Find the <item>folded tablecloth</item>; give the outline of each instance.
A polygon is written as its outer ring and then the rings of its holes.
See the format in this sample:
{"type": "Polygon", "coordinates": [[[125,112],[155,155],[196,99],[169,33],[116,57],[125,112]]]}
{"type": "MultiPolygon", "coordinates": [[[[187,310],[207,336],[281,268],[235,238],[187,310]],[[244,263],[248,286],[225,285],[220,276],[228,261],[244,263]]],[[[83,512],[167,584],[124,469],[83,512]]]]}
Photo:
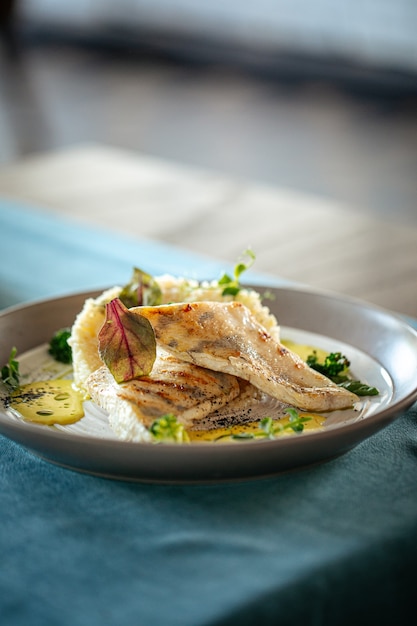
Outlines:
{"type": "MultiPolygon", "coordinates": [[[[343,456],[320,465],[263,480],[196,486],[170,486],[120,482],[77,473],[49,464],[4,437],[0,437],[0,623],[9,626],[119,626],[334,625],[414,624],[417,553],[417,410],[415,406],[396,421],[343,456]]],[[[152,273],[168,272],[209,278],[225,268],[221,262],[149,240],[142,241],[60,218],[41,210],[4,201],[0,203],[0,306],[123,282],[135,264],[152,273]]],[[[268,278],[252,274],[257,281],[268,278]]]]}

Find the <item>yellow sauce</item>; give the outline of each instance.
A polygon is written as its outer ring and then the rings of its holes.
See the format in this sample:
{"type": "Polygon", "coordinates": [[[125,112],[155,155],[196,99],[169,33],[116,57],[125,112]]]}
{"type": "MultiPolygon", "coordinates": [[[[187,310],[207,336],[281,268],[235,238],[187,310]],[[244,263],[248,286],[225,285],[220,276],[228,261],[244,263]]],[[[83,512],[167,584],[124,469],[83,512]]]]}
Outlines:
{"type": "MultiPolygon", "coordinates": [[[[186,431],[191,442],[224,442],[228,441],[236,435],[243,436],[257,435],[263,434],[258,421],[241,425],[204,431],[186,431]]],[[[304,431],[317,429],[321,428],[325,420],[324,416],[318,414],[299,412],[300,417],[309,419],[304,424],[304,431]]],[[[295,434],[291,428],[284,428],[277,436],[290,435],[295,434]]],[[[288,416],[275,421],[284,427],[290,423],[288,416]]],[[[254,438],[258,440],[258,435],[254,438]]]]}
{"type": "Polygon", "coordinates": [[[64,425],[73,423],[82,418],[84,414],[83,405],[83,396],[73,388],[72,381],[65,379],[55,379],[57,380],[41,381],[35,382],[23,385],[12,394],[10,405],[20,413],[24,419],[29,421],[47,425],[59,424],[64,425]]]}
{"type": "MultiPolygon", "coordinates": [[[[34,382],[23,385],[11,395],[10,406],[17,410],[25,420],[51,426],[55,424],[65,425],[75,423],[84,416],[83,403],[84,398],[82,394],[74,389],[72,381],[67,379],[54,379],[56,380],[40,381],[34,382]]],[[[228,442],[234,435],[245,436],[258,435],[262,432],[259,421],[229,427],[210,430],[188,431],[190,442],[228,442]]],[[[327,352],[313,346],[298,344],[290,340],[282,340],[281,343],[297,354],[304,360],[315,351],[319,362],[323,362],[327,352]]],[[[310,418],[304,424],[304,430],[312,430],[321,428],[325,420],[324,416],[312,413],[299,413],[300,417],[310,418]]],[[[280,418],[277,422],[283,426],[289,425],[289,416],[280,418]]],[[[285,428],[278,435],[291,435],[295,432],[290,428],[285,428]]]]}
{"type": "Polygon", "coordinates": [[[306,362],[308,357],[315,352],[319,363],[324,363],[325,358],[328,354],[328,352],[314,346],[305,345],[296,343],[291,340],[284,339],[280,342],[290,350],[299,356],[302,360],[306,362]]]}
{"type": "MultiPolygon", "coordinates": [[[[260,427],[259,421],[244,424],[225,428],[214,429],[209,431],[188,431],[189,438],[191,442],[216,442],[229,441],[234,435],[245,436],[255,435],[256,440],[262,431],[260,427]]],[[[319,362],[323,363],[328,352],[314,346],[303,344],[299,344],[291,340],[284,339],[280,342],[290,350],[298,355],[304,362],[314,351],[319,362]]],[[[304,425],[304,431],[309,431],[322,428],[324,422],[326,418],[320,414],[300,412],[298,416],[308,418],[304,425]]],[[[286,428],[281,432],[274,436],[279,436],[295,434],[291,428],[286,428]]],[[[276,421],[283,426],[289,425],[289,416],[276,421]]]]}

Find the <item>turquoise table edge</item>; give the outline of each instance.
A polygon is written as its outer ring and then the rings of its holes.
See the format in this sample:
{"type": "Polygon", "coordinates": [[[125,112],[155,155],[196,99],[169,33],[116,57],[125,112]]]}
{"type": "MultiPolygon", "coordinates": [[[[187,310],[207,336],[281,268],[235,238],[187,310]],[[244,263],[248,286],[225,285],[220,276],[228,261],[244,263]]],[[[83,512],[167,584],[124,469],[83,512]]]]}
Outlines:
{"type": "MultiPolygon", "coordinates": [[[[4,261],[0,266],[0,309],[17,304],[50,297],[56,297],[82,291],[98,289],[127,282],[134,266],[138,266],[145,271],[154,275],[167,273],[199,280],[218,278],[224,270],[230,272],[233,268],[230,263],[159,241],[113,231],[105,227],[58,215],[53,211],[8,200],[0,199],[0,247],[4,261]]],[[[256,284],[277,286],[289,283],[285,280],[251,271],[250,280],[256,284]]]]}
{"type": "MultiPolygon", "coordinates": [[[[105,227],[58,215],[49,209],[0,197],[0,248],[3,260],[0,266],[0,309],[41,299],[63,296],[82,291],[103,289],[111,285],[124,284],[130,276],[133,266],[138,266],[145,271],[154,275],[166,273],[201,280],[218,278],[224,271],[230,272],[233,268],[229,262],[156,240],[115,232],[105,227]]],[[[292,281],[273,275],[258,272],[251,269],[247,277],[250,283],[265,286],[282,286],[295,285],[292,281]]],[[[417,319],[402,315],[398,315],[413,327],[417,329],[417,319]]]]}

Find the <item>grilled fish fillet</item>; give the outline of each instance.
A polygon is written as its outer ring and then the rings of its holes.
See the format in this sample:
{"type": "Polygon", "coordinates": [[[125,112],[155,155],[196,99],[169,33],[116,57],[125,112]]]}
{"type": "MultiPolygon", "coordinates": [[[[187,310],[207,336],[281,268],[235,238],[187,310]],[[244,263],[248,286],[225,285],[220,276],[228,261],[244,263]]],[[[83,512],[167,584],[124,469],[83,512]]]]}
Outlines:
{"type": "MultiPolygon", "coordinates": [[[[97,336],[105,320],[105,307],[106,303],[119,296],[122,289],[120,286],[115,286],[101,293],[97,298],[87,298],[72,327],[69,343],[72,347],[73,359],[74,383],[81,390],[85,390],[85,381],[90,373],[97,369],[103,364],[99,356],[97,336]]],[[[223,287],[216,285],[216,280],[212,283],[199,283],[193,280],[182,278],[177,278],[166,274],[155,278],[161,289],[164,303],[192,301],[229,301],[230,296],[222,296],[223,287]]],[[[256,318],[275,339],[279,340],[280,329],[276,318],[262,302],[259,294],[253,290],[241,289],[237,298],[248,307],[256,318]]]]}
{"type": "Polygon", "coordinates": [[[158,344],[180,359],[212,370],[232,374],[248,381],[261,390],[280,401],[307,411],[327,411],[351,407],[358,399],[356,395],[336,385],[326,377],[307,366],[301,358],[273,339],[263,326],[258,323],[247,307],[237,302],[226,303],[198,302],[146,307],[138,307],[130,309],[147,318],[153,326],[158,344]]]}
{"type": "Polygon", "coordinates": [[[116,434],[123,439],[133,441],[149,441],[151,437],[147,429],[154,420],[166,414],[173,413],[186,428],[196,428],[200,420],[238,396],[240,392],[239,382],[235,377],[221,372],[212,371],[178,359],[163,351],[158,351],[157,359],[150,375],[119,384],[115,380],[106,366],[101,367],[88,376],[86,386],[92,400],[109,413],[109,423],[116,434]]]}
{"type": "MultiPolygon", "coordinates": [[[[259,408],[266,400],[268,407],[268,413],[270,410],[270,402],[268,402],[269,397],[250,383],[242,378],[237,378],[240,387],[240,391],[239,395],[224,406],[212,412],[194,424],[190,430],[207,431],[222,428],[229,428],[233,426],[245,424],[256,421],[265,414],[258,412],[259,408]]],[[[288,405],[274,401],[273,412],[274,417],[277,418],[284,413],[288,405]]]]}

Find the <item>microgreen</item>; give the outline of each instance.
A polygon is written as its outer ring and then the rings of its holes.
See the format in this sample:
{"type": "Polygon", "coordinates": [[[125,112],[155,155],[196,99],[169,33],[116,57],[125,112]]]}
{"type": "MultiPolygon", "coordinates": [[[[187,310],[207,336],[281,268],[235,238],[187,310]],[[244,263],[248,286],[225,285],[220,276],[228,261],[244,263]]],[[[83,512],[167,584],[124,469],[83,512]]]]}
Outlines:
{"type": "Polygon", "coordinates": [[[156,341],[153,329],[149,321],[138,313],[132,312],[117,298],[106,304],[106,319],[98,335],[99,349],[100,356],[111,372],[115,379],[119,383],[150,374],[156,358],[156,341]]]}
{"type": "Polygon", "coordinates": [[[247,271],[253,264],[256,258],[255,255],[251,249],[247,249],[244,253],[244,255],[240,261],[235,265],[232,278],[228,273],[224,273],[218,281],[218,284],[224,287],[221,295],[230,295],[234,296],[238,294],[241,288],[240,282],[240,278],[243,272],[247,271]]]}
{"type": "Polygon", "coordinates": [[[286,431],[291,430],[296,433],[301,433],[304,429],[305,423],[311,420],[311,417],[301,417],[296,409],[288,407],[285,411],[289,416],[288,421],[280,421],[274,420],[270,417],[266,417],[259,421],[259,426],[260,430],[255,433],[247,433],[237,434],[232,436],[233,439],[250,439],[261,438],[274,439],[286,431]]]}
{"type": "Polygon", "coordinates": [[[1,379],[6,386],[11,390],[14,390],[18,388],[20,384],[19,362],[16,360],[17,350],[14,346],[11,350],[8,361],[1,369],[1,379]]]}
{"type": "Polygon", "coordinates": [[[119,296],[119,298],[126,307],[130,308],[136,306],[152,306],[161,304],[162,300],[162,292],[156,280],[150,275],[137,268],[133,268],[132,276],[129,283],[124,286],[119,296]]]}
{"type": "Polygon", "coordinates": [[[162,416],[153,422],[150,428],[150,431],[155,441],[160,442],[188,443],[189,439],[188,435],[184,427],[177,419],[175,415],[171,414],[167,414],[162,416]]]}

